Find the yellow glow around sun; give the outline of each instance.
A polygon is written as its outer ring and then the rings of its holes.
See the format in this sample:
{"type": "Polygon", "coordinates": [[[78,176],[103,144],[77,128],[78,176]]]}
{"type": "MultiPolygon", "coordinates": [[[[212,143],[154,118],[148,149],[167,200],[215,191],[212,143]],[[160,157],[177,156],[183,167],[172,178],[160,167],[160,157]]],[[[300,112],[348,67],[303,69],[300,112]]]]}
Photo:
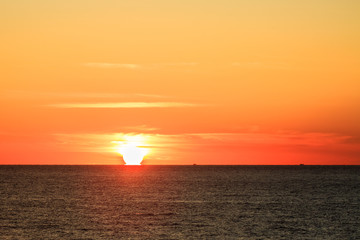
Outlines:
{"type": "Polygon", "coordinates": [[[141,165],[141,163],[145,155],[147,155],[149,151],[150,150],[144,146],[146,146],[144,137],[141,135],[125,135],[122,141],[113,141],[119,145],[116,147],[116,151],[122,155],[125,163],[125,165],[141,165]]]}

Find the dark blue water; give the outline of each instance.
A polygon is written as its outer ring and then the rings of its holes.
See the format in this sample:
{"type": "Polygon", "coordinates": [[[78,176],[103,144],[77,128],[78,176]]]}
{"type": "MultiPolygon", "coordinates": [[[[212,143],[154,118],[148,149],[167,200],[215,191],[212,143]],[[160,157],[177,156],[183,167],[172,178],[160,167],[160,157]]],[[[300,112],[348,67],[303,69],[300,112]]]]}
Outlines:
{"type": "Polygon", "coordinates": [[[138,167],[120,166],[0,166],[0,239],[360,239],[360,167],[350,166],[345,167],[339,166],[142,166],[138,167]]]}

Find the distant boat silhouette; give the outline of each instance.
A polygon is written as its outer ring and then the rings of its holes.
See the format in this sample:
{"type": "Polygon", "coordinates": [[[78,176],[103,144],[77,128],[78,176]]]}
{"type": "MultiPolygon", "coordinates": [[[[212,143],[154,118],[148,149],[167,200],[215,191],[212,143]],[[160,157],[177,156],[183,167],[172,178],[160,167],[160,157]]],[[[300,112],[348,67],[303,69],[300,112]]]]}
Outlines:
{"type": "Polygon", "coordinates": [[[305,165],[302,163],[298,165],[303,166],[305,165]]]}

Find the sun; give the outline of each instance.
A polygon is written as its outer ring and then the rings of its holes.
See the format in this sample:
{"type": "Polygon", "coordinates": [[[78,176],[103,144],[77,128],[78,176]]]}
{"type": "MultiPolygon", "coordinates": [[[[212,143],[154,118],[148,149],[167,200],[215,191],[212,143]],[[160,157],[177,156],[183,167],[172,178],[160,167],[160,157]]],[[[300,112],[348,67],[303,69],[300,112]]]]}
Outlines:
{"type": "Polygon", "coordinates": [[[140,135],[132,135],[130,136],[124,136],[124,139],[121,141],[114,141],[119,145],[116,147],[116,151],[122,155],[125,163],[125,165],[141,165],[141,163],[145,155],[147,155],[149,151],[145,144],[144,138],[140,135]]]}
{"type": "Polygon", "coordinates": [[[125,162],[125,165],[141,165],[141,163],[145,155],[147,154],[148,150],[145,148],[129,145],[126,144],[120,148],[119,148],[118,152],[122,155],[125,162]]]}

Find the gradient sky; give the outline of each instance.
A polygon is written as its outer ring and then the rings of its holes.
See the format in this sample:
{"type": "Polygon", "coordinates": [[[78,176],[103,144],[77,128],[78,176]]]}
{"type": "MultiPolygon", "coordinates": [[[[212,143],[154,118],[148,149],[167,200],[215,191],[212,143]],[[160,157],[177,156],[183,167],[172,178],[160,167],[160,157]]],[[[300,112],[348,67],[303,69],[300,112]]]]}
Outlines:
{"type": "Polygon", "coordinates": [[[0,2],[0,164],[122,164],[121,156],[116,152],[116,144],[130,137],[141,137],[149,151],[143,164],[360,164],[360,0],[173,0],[100,0],[12,0],[0,2]]]}

